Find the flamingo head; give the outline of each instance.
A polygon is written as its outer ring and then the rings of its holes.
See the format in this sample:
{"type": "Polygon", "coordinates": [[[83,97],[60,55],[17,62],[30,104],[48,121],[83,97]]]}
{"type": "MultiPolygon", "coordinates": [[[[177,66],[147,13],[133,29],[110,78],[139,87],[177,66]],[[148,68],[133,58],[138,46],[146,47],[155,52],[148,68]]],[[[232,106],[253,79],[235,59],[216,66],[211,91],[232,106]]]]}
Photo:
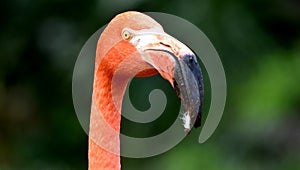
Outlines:
{"type": "MultiPolygon", "coordinates": [[[[97,46],[102,49],[97,51],[97,56],[102,56],[103,56],[113,47],[122,46],[120,53],[129,53],[124,56],[133,58],[126,65],[127,68],[122,69],[123,73],[125,70],[132,70],[133,66],[139,69],[135,76],[149,76],[158,73],[165,79],[169,81],[172,86],[176,91],[183,104],[185,111],[182,116],[183,125],[186,133],[190,132],[192,126],[199,127],[201,123],[201,119],[203,99],[203,83],[202,74],[195,55],[186,45],[170,35],[164,32],[163,28],[160,24],[150,17],[142,13],[130,11],[118,15],[110,22],[102,33],[97,46]]],[[[96,60],[96,68],[102,58],[99,57],[96,60]]],[[[111,66],[115,61],[105,58],[106,62],[111,62],[111,66]]]]}

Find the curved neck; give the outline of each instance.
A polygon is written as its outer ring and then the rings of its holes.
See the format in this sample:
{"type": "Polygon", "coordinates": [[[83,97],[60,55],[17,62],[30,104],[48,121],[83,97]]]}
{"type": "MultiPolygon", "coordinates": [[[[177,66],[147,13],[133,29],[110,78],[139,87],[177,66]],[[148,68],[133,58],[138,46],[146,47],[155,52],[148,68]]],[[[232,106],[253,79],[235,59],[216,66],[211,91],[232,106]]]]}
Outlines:
{"type": "MultiPolygon", "coordinates": [[[[124,60],[128,56],[135,53],[135,48],[126,42],[120,42],[109,50],[104,57],[96,56],[96,60],[101,62],[96,62],[93,90],[91,114],[90,118],[89,141],[89,169],[93,170],[94,169],[100,170],[104,169],[117,170],[121,170],[120,159],[120,143],[119,136],[120,130],[122,97],[123,97],[126,87],[130,77],[126,76],[123,76],[121,81],[118,81],[117,87],[112,87],[114,74],[118,71],[119,66],[124,60]],[[116,133],[111,133],[106,129],[111,127],[116,133]],[[123,49],[124,45],[126,45],[126,50],[123,49]]],[[[102,49],[98,47],[97,50],[102,49]]]]}

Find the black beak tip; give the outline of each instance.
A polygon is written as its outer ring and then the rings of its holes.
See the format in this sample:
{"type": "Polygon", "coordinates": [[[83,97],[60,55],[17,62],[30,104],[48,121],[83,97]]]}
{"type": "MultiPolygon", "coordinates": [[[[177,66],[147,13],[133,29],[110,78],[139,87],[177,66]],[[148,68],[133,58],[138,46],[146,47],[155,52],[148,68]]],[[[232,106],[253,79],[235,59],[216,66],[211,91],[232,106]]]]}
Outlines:
{"type": "Polygon", "coordinates": [[[192,86],[188,88],[192,88],[190,89],[197,92],[193,92],[199,96],[191,95],[192,98],[195,98],[191,100],[197,101],[196,100],[198,99],[198,102],[195,102],[189,103],[195,105],[190,108],[195,108],[192,110],[196,111],[194,113],[195,115],[194,122],[193,126],[196,128],[201,126],[202,115],[202,111],[204,96],[204,91],[203,78],[202,73],[195,54],[186,54],[181,58],[183,62],[186,66],[186,69],[188,69],[190,73],[190,75],[194,77],[194,81],[195,81],[197,85],[196,86],[192,86]],[[199,100],[200,98],[200,102],[199,100]]]}

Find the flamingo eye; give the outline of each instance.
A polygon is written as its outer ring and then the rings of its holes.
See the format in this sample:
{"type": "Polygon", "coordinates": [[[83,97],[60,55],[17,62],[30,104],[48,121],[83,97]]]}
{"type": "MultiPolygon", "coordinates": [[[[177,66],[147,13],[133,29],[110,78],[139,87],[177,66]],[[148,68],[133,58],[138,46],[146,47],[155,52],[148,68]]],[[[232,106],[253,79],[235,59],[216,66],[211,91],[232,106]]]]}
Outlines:
{"type": "Polygon", "coordinates": [[[122,38],[125,40],[130,40],[132,37],[133,36],[129,33],[131,32],[125,31],[123,31],[122,34],[122,38]]]}

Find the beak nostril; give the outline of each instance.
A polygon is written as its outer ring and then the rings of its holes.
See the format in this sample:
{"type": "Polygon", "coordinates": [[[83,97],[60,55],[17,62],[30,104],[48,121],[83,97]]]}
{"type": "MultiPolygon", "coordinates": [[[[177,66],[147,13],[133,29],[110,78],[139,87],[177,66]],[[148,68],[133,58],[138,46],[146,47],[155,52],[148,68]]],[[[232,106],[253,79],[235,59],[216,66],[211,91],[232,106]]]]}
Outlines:
{"type": "Polygon", "coordinates": [[[158,43],[169,48],[171,48],[171,46],[162,42],[160,42],[158,43]]]}

